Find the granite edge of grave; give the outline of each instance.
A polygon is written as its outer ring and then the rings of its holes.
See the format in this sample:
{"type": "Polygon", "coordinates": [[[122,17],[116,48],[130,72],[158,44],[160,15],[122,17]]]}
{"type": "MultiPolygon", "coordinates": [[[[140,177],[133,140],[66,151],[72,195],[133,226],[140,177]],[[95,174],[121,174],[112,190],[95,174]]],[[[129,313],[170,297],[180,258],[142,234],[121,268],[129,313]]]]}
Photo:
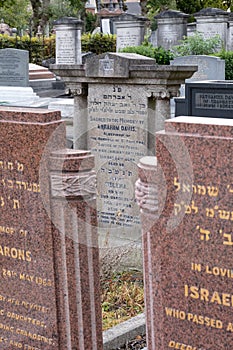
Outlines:
{"type": "Polygon", "coordinates": [[[127,341],[131,341],[133,339],[138,335],[142,335],[146,333],[145,316],[144,312],[140,314],[107,330],[103,332],[103,336],[104,350],[113,350],[118,348],[126,344],[127,341]]]}

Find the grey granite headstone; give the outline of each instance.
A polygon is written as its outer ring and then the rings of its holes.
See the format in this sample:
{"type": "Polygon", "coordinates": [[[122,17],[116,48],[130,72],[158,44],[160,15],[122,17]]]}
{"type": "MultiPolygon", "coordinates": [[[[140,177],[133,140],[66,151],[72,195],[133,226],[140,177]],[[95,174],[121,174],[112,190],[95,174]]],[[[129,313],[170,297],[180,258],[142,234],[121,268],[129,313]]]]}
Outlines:
{"type": "Polygon", "coordinates": [[[56,34],[56,64],[65,64],[69,65],[74,64],[82,64],[81,43],[81,31],[83,22],[77,18],[73,17],[63,17],[54,22],[55,26],[56,34]]]}
{"type": "MultiPolygon", "coordinates": [[[[171,61],[171,65],[182,65],[180,66],[189,65],[194,65],[198,66],[198,70],[193,75],[190,79],[186,79],[186,83],[195,81],[210,80],[225,80],[225,60],[223,60],[218,57],[203,55],[191,55],[189,56],[178,57],[171,61]]],[[[175,99],[176,104],[175,107],[175,116],[184,115],[185,101],[185,85],[183,84],[180,89],[180,98],[175,99]]]]}
{"type": "Polygon", "coordinates": [[[188,55],[190,56],[186,56],[178,57],[171,61],[171,65],[194,65],[198,66],[198,71],[194,73],[192,77],[190,79],[186,79],[186,82],[204,80],[224,80],[225,78],[225,60],[223,60],[218,57],[203,55],[188,55]]]}
{"type": "Polygon", "coordinates": [[[25,87],[29,86],[29,55],[28,51],[24,50],[20,50],[11,48],[5,49],[0,49],[0,86],[16,86],[25,87]]]}

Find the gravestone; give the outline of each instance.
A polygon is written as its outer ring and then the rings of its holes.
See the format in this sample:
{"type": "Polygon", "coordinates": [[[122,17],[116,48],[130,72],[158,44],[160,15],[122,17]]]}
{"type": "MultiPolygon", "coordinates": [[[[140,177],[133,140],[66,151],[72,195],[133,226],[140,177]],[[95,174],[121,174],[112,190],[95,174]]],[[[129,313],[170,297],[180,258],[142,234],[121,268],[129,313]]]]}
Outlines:
{"type": "MultiPolygon", "coordinates": [[[[218,57],[203,55],[191,55],[187,56],[178,57],[171,61],[170,65],[195,65],[199,68],[193,75],[193,76],[185,81],[186,84],[190,82],[205,80],[225,80],[225,60],[223,60],[218,57]]],[[[188,113],[185,108],[186,108],[185,91],[185,84],[183,84],[180,89],[180,97],[174,99],[175,101],[175,116],[185,115],[188,113]]]]}
{"type": "Polygon", "coordinates": [[[29,350],[96,349],[102,348],[101,323],[98,277],[98,255],[94,193],[95,174],[92,170],[95,161],[89,152],[65,150],[65,125],[61,121],[59,112],[51,112],[41,109],[0,107],[0,145],[1,149],[0,166],[0,207],[1,211],[0,228],[1,239],[0,252],[1,259],[0,268],[2,282],[0,288],[0,308],[1,348],[6,349],[20,348],[29,350]]]}
{"type": "Polygon", "coordinates": [[[186,14],[179,11],[173,10],[166,10],[154,17],[157,21],[158,28],[157,29],[157,46],[165,48],[166,50],[171,49],[174,45],[178,45],[180,40],[182,40],[184,36],[187,36],[187,22],[189,15],[186,14]]]}
{"type": "Polygon", "coordinates": [[[120,49],[126,48],[124,47],[139,46],[143,42],[145,33],[145,26],[146,18],[144,17],[126,13],[124,13],[119,16],[112,19],[113,27],[113,32],[116,34],[117,38],[116,49],[117,53],[120,49]]]}
{"type": "Polygon", "coordinates": [[[193,82],[186,84],[186,109],[187,115],[192,116],[214,117],[223,118],[232,118],[233,96],[233,85],[232,81],[204,81],[200,82],[193,82]]]}
{"type": "Polygon", "coordinates": [[[165,131],[157,133],[157,167],[155,161],[142,159],[139,165],[139,178],[136,189],[140,203],[143,231],[146,306],[147,320],[147,345],[150,350],[178,349],[193,350],[199,349],[224,350],[231,349],[233,345],[232,300],[232,248],[233,244],[232,229],[232,183],[233,169],[230,155],[233,151],[233,120],[179,117],[165,123],[165,131]]]}
{"type": "Polygon", "coordinates": [[[5,49],[0,49],[0,105],[30,106],[39,101],[39,97],[33,91],[33,90],[29,85],[29,55],[28,51],[9,48],[5,49]]]}
{"type": "Polygon", "coordinates": [[[228,51],[232,51],[233,49],[233,13],[231,13],[233,12],[229,13],[228,22],[228,32],[227,41],[226,50],[228,51]]]}
{"type": "MultiPolygon", "coordinates": [[[[143,86],[137,86],[113,83],[109,82],[104,84],[94,83],[89,85],[88,96],[88,149],[92,150],[95,157],[98,181],[98,194],[97,205],[99,209],[99,226],[104,232],[101,239],[105,239],[110,226],[117,236],[118,244],[121,242],[128,243],[132,240],[138,241],[140,234],[140,223],[138,215],[138,209],[135,203],[133,185],[136,180],[136,166],[139,159],[148,152],[148,110],[147,92],[143,86]],[[134,227],[133,233],[131,230],[134,227]]],[[[109,55],[105,55],[102,59],[94,58],[86,65],[86,72],[87,76],[91,75],[120,77],[127,76],[129,72],[128,66],[138,62],[139,59],[141,64],[145,63],[153,65],[154,60],[142,56],[127,54],[122,54],[116,55],[113,54],[109,55]]]]}
{"type": "Polygon", "coordinates": [[[81,31],[83,22],[77,18],[73,17],[63,17],[54,22],[54,26],[56,33],[56,64],[82,64],[81,45],[81,31]]]}
{"type": "Polygon", "coordinates": [[[196,81],[203,80],[224,80],[225,78],[225,60],[221,59],[218,57],[203,55],[190,55],[188,56],[184,56],[173,58],[175,59],[170,62],[171,65],[189,65],[198,66],[198,70],[194,73],[192,77],[188,79],[186,79],[186,82],[196,81]]]}
{"type": "Polygon", "coordinates": [[[205,39],[208,39],[213,37],[217,35],[221,38],[222,42],[224,48],[226,48],[228,36],[228,22],[229,12],[216,8],[205,8],[200,11],[199,12],[194,14],[194,17],[196,21],[196,31],[202,33],[205,39]]]}
{"type": "Polygon", "coordinates": [[[8,86],[29,87],[29,55],[28,51],[9,48],[0,50],[0,86],[8,86]]]}
{"type": "Polygon", "coordinates": [[[117,255],[119,261],[123,256],[125,266],[135,266],[135,255],[132,245],[141,253],[141,247],[139,215],[134,196],[135,168],[138,161],[142,156],[155,151],[154,130],[163,130],[164,120],[170,117],[170,98],[176,95],[181,83],[196,70],[192,67],[158,66],[153,59],[135,54],[123,53],[108,53],[87,58],[85,66],[66,67],[57,65],[51,67],[54,72],[61,77],[74,96],[74,149],[90,149],[95,156],[96,162],[98,196],[97,200],[99,213],[100,241],[101,247],[121,248],[121,254],[117,255]],[[130,262],[129,256],[133,258],[130,262]]]}

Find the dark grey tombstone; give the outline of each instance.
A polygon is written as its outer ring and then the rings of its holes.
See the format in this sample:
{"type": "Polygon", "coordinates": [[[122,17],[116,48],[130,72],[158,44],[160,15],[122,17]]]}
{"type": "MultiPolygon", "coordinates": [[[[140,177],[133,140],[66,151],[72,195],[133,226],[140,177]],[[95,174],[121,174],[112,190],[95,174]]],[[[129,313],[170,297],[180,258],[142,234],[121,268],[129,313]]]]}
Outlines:
{"type": "Polygon", "coordinates": [[[233,81],[206,81],[204,82],[194,82],[186,84],[186,107],[187,115],[192,116],[213,117],[228,118],[232,119],[233,117],[232,111],[233,107],[233,81]]]}

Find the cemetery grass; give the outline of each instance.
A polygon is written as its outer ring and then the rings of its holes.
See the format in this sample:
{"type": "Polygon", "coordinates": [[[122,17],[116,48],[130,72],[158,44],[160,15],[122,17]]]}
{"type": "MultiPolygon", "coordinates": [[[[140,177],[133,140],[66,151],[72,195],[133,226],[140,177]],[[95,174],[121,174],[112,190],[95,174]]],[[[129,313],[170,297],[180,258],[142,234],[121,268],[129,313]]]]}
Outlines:
{"type": "Polygon", "coordinates": [[[103,330],[106,330],[122,322],[143,312],[144,310],[144,299],[143,278],[143,274],[139,271],[132,270],[119,273],[115,273],[109,278],[102,279],[101,283],[102,301],[102,312],[103,330]]]}

